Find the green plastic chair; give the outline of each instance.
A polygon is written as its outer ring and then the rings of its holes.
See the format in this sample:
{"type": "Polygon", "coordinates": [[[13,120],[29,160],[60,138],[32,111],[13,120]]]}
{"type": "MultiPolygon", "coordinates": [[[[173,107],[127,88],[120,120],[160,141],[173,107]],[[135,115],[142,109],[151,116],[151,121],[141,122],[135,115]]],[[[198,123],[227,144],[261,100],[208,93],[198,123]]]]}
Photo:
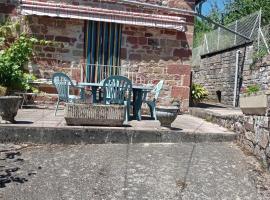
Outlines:
{"type": "Polygon", "coordinates": [[[143,102],[147,104],[150,110],[151,116],[151,118],[155,119],[156,120],[157,120],[156,113],[156,103],[159,95],[164,83],[164,80],[161,80],[150,93],[153,94],[154,98],[150,100],[147,100],[147,96],[145,96],[143,102]]]}
{"type": "Polygon", "coordinates": [[[103,82],[104,96],[104,104],[111,104],[126,105],[126,114],[125,118],[126,123],[129,119],[130,117],[129,109],[130,111],[130,107],[132,88],[132,82],[127,78],[123,76],[110,76],[103,82]]]}
{"type": "Polygon", "coordinates": [[[71,80],[66,74],[59,72],[58,73],[54,73],[52,77],[52,82],[53,84],[56,88],[58,95],[58,99],[55,111],[55,117],[58,110],[59,105],[60,101],[69,102],[73,102],[76,100],[85,100],[85,92],[84,88],[79,86],[75,86],[71,80]],[[80,89],[80,96],[74,95],[70,95],[69,92],[70,88],[75,88],[80,89]]]}

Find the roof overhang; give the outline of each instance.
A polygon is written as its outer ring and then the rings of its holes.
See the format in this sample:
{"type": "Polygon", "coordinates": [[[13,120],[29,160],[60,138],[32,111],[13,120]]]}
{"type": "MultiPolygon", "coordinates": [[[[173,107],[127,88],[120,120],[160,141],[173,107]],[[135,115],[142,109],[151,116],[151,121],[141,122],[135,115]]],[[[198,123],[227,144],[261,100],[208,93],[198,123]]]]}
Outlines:
{"type": "Polygon", "coordinates": [[[126,11],[115,10],[103,8],[94,7],[78,5],[74,5],[59,3],[58,4],[54,3],[42,2],[27,0],[21,0],[20,9],[21,7],[21,14],[26,15],[34,15],[55,17],[66,18],[87,20],[108,22],[112,22],[122,24],[142,26],[162,28],[173,29],[184,32],[186,31],[186,19],[183,17],[174,16],[157,14],[152,14],[140,12],[126,11]]]}

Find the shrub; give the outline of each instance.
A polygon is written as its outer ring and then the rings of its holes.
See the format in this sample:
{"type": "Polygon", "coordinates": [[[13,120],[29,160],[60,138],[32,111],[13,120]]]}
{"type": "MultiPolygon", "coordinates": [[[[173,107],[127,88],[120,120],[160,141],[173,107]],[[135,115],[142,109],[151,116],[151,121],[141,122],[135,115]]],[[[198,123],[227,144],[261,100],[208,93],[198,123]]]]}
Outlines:
{"type": "Polygon", "coordinates": [[[23,68],[24,64],[27,63],[33,54],[33,49],[34,45],[40,42],[36,39],[32,37],[24,36],[26,35],[21,35],[18,39],[7,48],[1,52],[0,57],[0,81],[1,85],[7,87],[9,91],[10,90],[24,90],[26,91],[31,89],[31,88],[27,81],[28,80],[30,75],[27,75],[27,74],[23,68]]]}
{"type": "Polygon", "coordinates": [[[192,101],[195,105],[196,104],[203,101],[204,100],[208,97],[208,92],[202,85],[193,83],[191,89],[191,95],[192,101]]]}
{"type": "Polygon", "coordinates": [[[20,25],[18,21],[14,23],[12,20],[8,20],[4,23],[0,24],[0,82],[2,86],[7,87],[7,91],[18,90],[22,90],[26,91],[33,90],[27,81],[30,79],[35,79],[32,75],[28,74],[24,68],[24,66],[30,59],[33,55],[33,49],[36,44],[43,45],[49,44],[49,42],[43,40],[39,40],[33,37],[29,36],[24,33],[20,33],[20,25]]]}
{"type": "Polygon", "coordinates": [[[260,90],[260,87],[257,85],[249,85],[251,86],[247,86],[246,94],[247,93],[249,95],[256,93],[260,90]]]}

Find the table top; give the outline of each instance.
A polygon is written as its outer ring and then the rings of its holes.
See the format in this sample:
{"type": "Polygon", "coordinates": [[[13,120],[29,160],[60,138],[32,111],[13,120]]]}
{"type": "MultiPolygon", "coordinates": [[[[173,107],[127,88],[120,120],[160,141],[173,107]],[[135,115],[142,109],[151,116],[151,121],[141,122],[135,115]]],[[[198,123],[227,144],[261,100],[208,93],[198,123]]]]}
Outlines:
{"type": "MultiPolygon", "coordinates": [[[[137,85],[136,84],[132,85],[132,88],[135,89],[150,90],[154,89],[153,88],[153,86],[145,85],[137,85]]],[[[99,83],[93,83],[81,82],[77,84],[79,85],[77,86],[88,86],[101,87],[104,85],[99,83]]]]}

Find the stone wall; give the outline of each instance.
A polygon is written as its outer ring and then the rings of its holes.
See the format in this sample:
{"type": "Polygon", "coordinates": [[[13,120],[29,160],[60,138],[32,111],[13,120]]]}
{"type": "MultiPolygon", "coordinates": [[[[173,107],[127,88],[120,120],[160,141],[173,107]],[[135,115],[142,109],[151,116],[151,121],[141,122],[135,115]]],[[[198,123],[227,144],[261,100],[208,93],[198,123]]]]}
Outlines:
{"type": "Polygon", "coordinates": [[[189,32],[185,33],[169,30],[142,27],[128,26],[123,26],[122,59],[122,65],[130,67],[135,71],[143,75],[142,79],[147,81],[151,80],[153,84],[156,83],[160,80],[165,80],[165,85],[162,91],[160,101],[161,104],[169,104],[174,98],[181,99],[183,108],[187,109],[189,101],[189,91],[191,69],[189,63],[191,52],[190,46],[192,45],[193,28],[189,29],[189,32]]]}
{"type": "MultiPolygon", "coordinates": [[[[270,88],[270,55],[268,55],[261,60],[263,61],[253,64],[252,56],[251,55],[247,56],[251,59],[247,60],[244,66],[243,73],[243,82],[241,90],[242,93],[246,91],[248,85],[258,85],[262,91],[265,90],[269,90],[270,88]]],[[[251,53],[252,53],[252,51],[248,51],[251,53]]]]}
{"type": "Polygon", "coordinates": [[[44,46],[35,46],[35,52],[36,56],[33,60],[32,65],[33,70],[36,76],[40,78],[50,78],[52,74],[56,71],[63,71],[71,75],[77,72],[79,70],[71,67],[77,65],[80,61],[84,59],[84,21],[82,20],[54,18],[44,16],[28,16],[26,19],[27,28],[30,30],[28,32],[34,36],[39,39],[44,39],[52,42],[51,44],[44,46]]]}
{"type": "Polygon", "coordinates": [[[256,155],[256,156],[269,171],[270,169],[270,142],[269,144],[270,138],[270,117],[266,116],[248,116],[236,114],[221,114],[213,112],[209,109],[208,112],[206,109],[198,108],[191,108],[190,111],[191,114],[197,117],[203,118],[208,121],[215,123],[237,133],[238,133],[237,142],[247,153],[256,155]]]}
{"type": "MultiPolygon", "coordinates": [[[[198,83],[202,85],[207,89],[209,93],[209,97],[208,101],[213,102],[219,102],[228,105],[233,105],[234,91],[235,78],[236,60],[236,55],[237,51],[240,51],[239,62],[239,72],[241,78],[241,69],[243,68],[246,70],[248,68],[250,61],[252,49],[251,45],[246,47],[243,47],[218,53],[211,55],[202,57],[201,61],[201,65],[193,67],[193,82],[198,83]],[[219,90],[221,93],[221,99],[218,98],[218,94],[219,90]]],[[[239,87],[240,82],[238,82],[238,89],[239,87]]],[[[244,78],[246,81],[247,77],[244,78]]]]}
{"type": "Polygon", "coordinates": [[[239,79],[238,88],[240,88],[240,93],[246,92],[247,86],[254,85],[258,85],[262,91],[270,89],[270,55],[263,58],[261,62],[253,63],[253,45],[248,45],[247,47],[243,47],[234,49],[208,56],[204,56],[201,60],[201,66],[193,66],[193,82],[201,84],[209,91],[209,101],[218,102],[217,91],[221,91],[221,103],[228,105],[233,105],[233,99],[234,85],[236,62],[236,53],[238,50],[242,53],[240,54],[239,67],[239,79]]]}

